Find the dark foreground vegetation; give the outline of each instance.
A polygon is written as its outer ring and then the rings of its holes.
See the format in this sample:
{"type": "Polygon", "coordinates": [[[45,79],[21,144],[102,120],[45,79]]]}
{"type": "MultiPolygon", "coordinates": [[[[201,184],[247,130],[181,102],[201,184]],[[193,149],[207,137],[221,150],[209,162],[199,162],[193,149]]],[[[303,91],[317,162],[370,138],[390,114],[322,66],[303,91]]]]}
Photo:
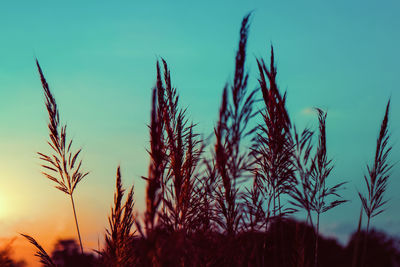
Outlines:
{"type": "MultiPolygon", "coordinates": [[[[157,239],[153,245],[159,252],[159,261],[156,265],[163,266],[212,266],[273,266],[272,262],[275,254],[284,262],[277,266],[312,266],[314,251],[313,243],[315,236],[312,228],[304,223],[289,219],[280,223],[283,230],[281,246],[276,252],[272,240],[272,233],[244,232],[233,238],[229,238],[222,234],[198,235],[182,235],[178,233],[171,234],[164,232],[157,233],[157,239]],[[268,244],[264,249],[264,241],[268,244]]],[[[81,254],[79,245],[73,240],[60,240],[55,246],[51,255],[52,262],[57,266],[63,267],[108,266],[133,266],[125,264],[106,265],[101,257],[95,252],[81,254]]],[[[400,259],[399,240],[387,236],[383,233],[372,230],[368,236],[367,250],[371,252],[366,255],[367,266],[398,266],[400,259]]],[[[320,236],[320,247],[319,252],[320,266],[352,266],[357,232],[354,232],[346,247],[339,245],[335,239],[328,239],[320,236]]],[[[132,238],[132,255],[136,258],[134,266],[153,266],[148,255],[149,250],[148,243],[140,235],[132,238]]],[[[0,254],[0,266],[9,267],[22,267],[27,265],[22,262],[16,262],[12,260],[9,250],[2,250],[0,254]]]]}
{"type": "Polygon", "coordinates": [[[319,222],[324,213],[346,202],[340,195],[346,181],[332,181],[331,174],[334,164],[328,155],[326,136],[327,112],[315,107],[315,113],[319,120],[318,130],[306,129],[299,131],[292,122],[286,109],[286,94],[281,93],[276,82],[277,70],[274,61],[274,52],[272,46],[269,60],[257,59],[259,88],[250,91],[247,86],[248,76],[245,66],[250,14],[242,20],[239,44],[235,61],[234,78],[223,89],[218,121],[215,126],[213,138],[204,141],[196,131],[195,124],[188,121],[185,110],[180,107],[177,91],[172,85],[168,64],[162,58],[156,67],[156,82],[152,96],[150,125],[149,170],[146,178],[146,209],[143,216],[135,216],[134,211],[134,192],[133,187],[126,191],[123,186],[119,166],[117,170],[115,195],[103,248],[90,254],[84,254],[73,195],[76,186],[87,175],[79,158],[80,150],[74,150],[72,142],[67,135],[66,126],[60,123],[57,105],[38,63],[37,65],[44,90],[46,107],[49,115],[49,145],[52,152],[39,154],[45,176],[54,182],[56,187],[70,198],[78,236],[79,244],[72,241],[59,243],[51,258],[31,236],[24,235],[37,249],[37,255],[44,266],[400,266],[399,242],[369,228],[372,218],[384,211],[384,194],[392,166],[388,158],[391,150],[388,130],[390,102],[388,102],[377,140],[374,159],[364,176],[367,190],[359,193],[362,209],[357,229],[346,247],[340,246],[336,241],[321,237],[319,233],[319,222]],[[298,210],[305,214],[304,223],[292,220],[290,216],[298,210]],[[366,220],[366,230],[362,229],[363,213],[366,220]]]}

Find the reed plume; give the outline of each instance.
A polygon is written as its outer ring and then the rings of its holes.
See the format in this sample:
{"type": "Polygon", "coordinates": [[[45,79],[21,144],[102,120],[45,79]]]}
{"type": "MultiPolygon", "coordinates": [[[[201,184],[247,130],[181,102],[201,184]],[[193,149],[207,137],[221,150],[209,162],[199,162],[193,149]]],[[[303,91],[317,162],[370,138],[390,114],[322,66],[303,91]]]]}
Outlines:
{"type": "Polygon", "coordinates": [[[66,125],[60,125],[59,118],[59,113],[55,99],[51,92],[48,84],[44,76],[38,61],[36,59],[36,62],[45,96],[45,103],[49,117],[48,130],[49,128],[49,139],[48,143],[53,152],[49,154],[46,154],[38,152],[39,157],[45,163],[41,165],[44,169],[42,172],[45,177],[56,183],[56,188],[70,196],[78,236],[80,244],[81,252],[83,255],[83,249],[76,212],[73,193],[77,185],[82,179],[88,175],[88,172],[81,171],[82,161],[79,159],[80,149],[75,152],[71,151],[72,139],[67,142],[66,125]]]}
{"type": "MultiPolygon", "coordinates": [[[[165,157],[164,138],[163,133],[164,129],[163,116],[164,97],[163,86],[158,81],[161,81],[158,63],[157,63],[157,84],[152,93],[152,103],[150,129],[150,149],[148,152],[150,156],[150,160],[148,177],[141,177],[147,181],[146,196],[145,226],[146,230],[146,234],[148,234],[154,229],[159,206],[162,199],[162,194],[161,189],[165,167],[165,157]]],[[[141,231],[140,225],[138,225],[138,230],[141,231]]]]}
{"type": "Polygon", "coordinates": [[[226,85],[223,91],[222,101],[220,106],[219,119],[214,131],[216,138],[215,150],[214,150],[216,169],[218,173],[216,198],[217,210],[222,219],[217,220],[217,224],[230,236],[235,234],[238,230],[242,217],[238,185],[242,181],[244,173],[249,169],[250,164],[247,152],[241,152],[241,140],[248,135],[247,125],[249,121],[255,115],[252,111],[252,106],[254,102],[255,90],[248,92],[247,87],[248,75],[245,70],[246,49],[249,26],[249,22],[251,14],[249,13],[243,18],[240,31],[240,37],[238,50],[236,54],[235,69],[235,73],[232,85],[226,85]]]}
{"type": "MultiPolygon", "coordinates": [[[[257,180],[257,186],[263,197],[263,201],[269,204],[264,205],[265,212],[264,224],[267,232],[269,225],[273,236],[273,266],[277,266],[280,261],[284,266],[286,259],[281,252],[282,259],[278,259],[278,255],[282,250],[282,243],[279,242],[278,233],[280,224],[274,222],[280,220],[286,215],[294,211],[284,206],[281,200],[281,196],[288,193],[295,182],[292,160],[293,144],[290,133],[291,124],[288,113],[286,109],[286,93],[281,97],[276,80],[277,71],[274,60],[274,50],[271,46],[271,53],[269,69],[263,59],[257,59],[259,74],[259,83],[262,94],[264,104],[260,111],[263,122],[257,125],[254,130],[255,136],[253,137],[251,150],[254,161],[253,172],[257,180]]],[[[282,238],[283,233],[281,228],[280,233],[282,238]]]]}
{"type": "Polygon", "coordinates": [[[118,167],[116,177],[116,190],[114,194],[114,206],[111,210],[111,214],[108,219],[110,228],[106,230],[105,241],[105,247],[101,254],[103,263],[107,266],[124,267],[133,266],[134,260],[132,246],[132,241],[134,233],[130,232],[135,221],[135,218],[133,212],[134,202],[133,197],[134,191],[134,187],[132,186],[127,196],[124,205],[122,201],[126,190],[123,188],[121,176],[120,167],[118,167]]]}
{"type": "Polygon", "coordinates": [[[313,196],[310,179],[311,173],[312,156],[311,151],[313,149],[312,138],[315,133],[307,128],[304,129],[300,136],[294,126],[294,143],[295,147],[293,157],[293,161],[296,172],[297,178],[297,187],[293,187],[290,193],[293,200],[288,201],[292,204],[297,207],[302,208],[307,212],[307,217],[306,221],[308,221],[313,228],[313,224],[311,210],[311,204],[313,200],[313,196]]]}
{"type": "Polygon", "coordinates": [[[293,199],[292,204],[307,211],[307,218],[315,232],[315,242],[314,265],[318,267],[319,233],[319,229],[320,215],[337,206],[347,201],[340,198],[340,196],[337,191],[341,189],[345,182],[339,183],[331,187],[327,186],[327,179],[331,172],[334,166],[331,160],[327,156],[326,133],[326,119],[327,113],[317,107],[316,110],[318,114],[319,128],[318,144],[314,155],[312,155],[312,145],[311,140],[313,133],[307,129],[304,130],[300,138],[295,129],[295,145],[294,162],[298,176],[298,186],[293,188],[290,194],[293,199]],[[316,215],[316,221],[315,226],[313,220],[313,211],[316,215]],[[335,196],[335,200],[329,200],[327,199],[335,196]]]}
{"type": "Polygon", "coordinates": [[[37,248],[37,251],[35,252],[35,256],[39,258],[44,267],[57,267],[57,266],[52,260],[45,250],[43,248],[34,238],[30,236],[25,234],[20,234],[24,237],[32,244],[37,248]]]}
{"type": "Polygon", "coordinates": [[[316,227],[315,256],[314,262],[316,267],[318,264],[319,226],[320,219],[320,215],[337,206],[347,201],[347,200],[340,199],[340,196],[337,192],[346,182],[339,183],[329,188],[326,182],[333,168],[332,160],[328,159],[327,155],[326,136],[326,119],[327,113],[318,108],[315,109],[318,113],[319,125],[319,139],[316,154],[312,161],[310,173],[311,180],[310,181],[311,198],[310,207],[316,214],[316,227]],[[326,199],[333,196],[337,199],[330,201],[326,199]]]}
{"type": "Polygon", "coordinates": [[[388,131],[388,126],[390,102],[390,99],[387,104],[385,114],[381,126],[377,142],[374,162],[369,167],[367,164],[367,175],[363,175],[367,188],[368,195],[364,195],[359,191],[359,196],[363,205],[364,210],[367,216],[367,233],[368,231],[370,219],[378,215],[384,211],[384,206],[388,200],[384,200],[384,194],[390,174],[393,165],[388,162],[388,157],[392,148],[388,143],[390,135],[388,131]]]}
{"type": "Polygon", "coordinates": [[[199,198],[197,194],[197,176],[196,171],[203,149],[202,143],[197,134],[193,134],[194,125],[187,122],[185,111],[179,108],[178,103],[179,97],[175,88],[172,88],[170,74],[166,61],[162,59],[164,75],[163,81],[157,81],[157,84],[164,87],[163,92],[165,92],[164,99],[163,121],[164,129],[164,144],[166,159],[166,165],[162,191],[163,195],[162,201],[163,205],[163,209],[161,213],[161,218],[163,225],[175,231],[183,230],[184,232],[196,229],[198,214],[199,198]]]}
{"type": "Polygon", "coordinates": [[[367,167],[367,175],[364,175],[364,180],[367,187],[367,194],[365,195],[360,192],[358,194],[361,200],[364,211],[367,217],[367,221],[365,237],[363,250],[362,265],[364,265],[367,245],[367,239],[371,218],[372,218],[380,214],[385,210],[384,205],[388,202],[384,198],[384,193],[385,193],[388,181],[393,164],[390,163],[388,158],[392,148],[389,144],[390,133],[388,131],[390,100],[389,98],[386,108],[384,117],[382,121],[377,141],[375,155],[373,163],[367,167]]]}
{"type": "MultiPolygon", "coordinates": [[[[263,59],[257,59],[259,74],[259,82],[265,106],[261,110],[261,115],[264,123],[258,125],[255,130],[256,135],[253,139],[252,152],[255,162],[256,172],[259,178],[258,184],[264,196],[268,196],[268,198],[272,198],[272,217],[277,218],[291,211],[290,209],[282,209],[281,195],[289,192],[295,182],[293,165],[292,163],[293,143],[290,132],[291,124],[288,113],[285,106],[286,102],[286,93],[281,97],[276,80],[277,71],[274,60],[274,51],[272,46],[271,48],[270,67],[268,68],[263,59]]],[[[268,214],[269,210],[264,213],[268,214]]]]}

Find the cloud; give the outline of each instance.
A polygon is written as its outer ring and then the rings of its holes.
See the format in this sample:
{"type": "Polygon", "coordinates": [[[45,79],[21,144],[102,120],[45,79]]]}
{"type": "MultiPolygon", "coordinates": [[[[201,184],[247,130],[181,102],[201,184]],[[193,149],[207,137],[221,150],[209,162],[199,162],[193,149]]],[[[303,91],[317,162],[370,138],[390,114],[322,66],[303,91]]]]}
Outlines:
{"type": "Polygon", "coordinates": [[[303,115],[308,116],[317,114],[316,113],[316,112],[313,107],[305,107],[307,108],[303,108],[300,113],[303,115]]]}
{"type": "Polygon", "coordinates": [[[324,236],[331,237],[332,237],[338,240],[342,245],[346,245],[351,235],[356,229],[355,229],[353,224],[348,222],[327,222],[329,223],[322,224],[321,227],[321,232],[324,236]]]}

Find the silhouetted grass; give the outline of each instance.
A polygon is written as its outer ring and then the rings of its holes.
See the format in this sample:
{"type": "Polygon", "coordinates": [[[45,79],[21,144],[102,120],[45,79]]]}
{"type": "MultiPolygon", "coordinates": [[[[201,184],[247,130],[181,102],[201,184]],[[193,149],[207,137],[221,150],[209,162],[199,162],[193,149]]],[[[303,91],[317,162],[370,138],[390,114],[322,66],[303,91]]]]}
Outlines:
{"type": "Polygon", "coordinates": [[[32,244],[37,248],[35,255],[36,256],[39,258],[41,263],[46,267],[56,267],[56,266],[45,250],[42,247],[34,238],[30,236],[25,234],[20,234],[24,237],[32,244]]]}
{"type": "MultiPolygon", "coordinates": [[[[367,217],[366,234],[368,235],[371,218],[375,217],[384,211],[384,205],[388,202],[384,199],[384,195],[391,170],[393,166],[389,161],[388,157],[392,148],[389,144],[389,139],[390,135],[388,131],[388,126],[390,103],[390,99],[387,104],[385,114],[380,129],[379,136],[378,136],[374,161],[371,166],[367,166],[368,174],[364,176],[368,194],[365,196],[360,192],[358,193],[361,200],[364,211],[367,217]]],[[[364,239],[362,265],[364,266],[365,262],[367,245],[367,239],[364,239]]]]}
{"type": "Polygon", "coordinates": [[[345,184],[345,182],[339,183],[331,187],[328,187],[327,180],[333,168],[332,161],[328,159],[327,155],[326,136],[326,118],[327,114],[320,109],[316,109],[318,113],[319,123],[319,139],[316,154],[311,163],[309,186],[309,188],[311,195],[311,202],[306,205],[316,213],[316,230],[315,253],[315,258],[314,262],[315,266],[318,266],[318,253],[319,227],[320,215],[341,204],[347,201],[341,199],[337,191],[345,184]],[[336,197],[336,200],[328,201],[328,197],[336,197]]]}
{"type": "Polygon", "coordinates": [[[217,173],[216,181],[218,190],[216,192],[216,212],[217,210],[216,223],[229,235],[233,235],[237,232],[242,221],[242,206],[240,202],[238,184],[243,181],[244,175],[250,168],[250,160],[247,152],[241,150],[241,141],[248,133],[247,125],[250,119],[254,116],[252,108],[254,102],[255,90],[248,92],[247,85],[248,75],[245,70],[246,47],[248,35],[250,13],[243,18],[240,33],[240,37],[238,50],[236,54],[235,69],[235,73],[232,85],[226,85],[224,89],[219,114],[217,125],[214,130],[216,139],[215,150],[215,157],[214,162],[216,167],[217,173]]]}
{"type": "MultiPolygon", "coordinates": [[[[104,244],[98,251],[99,259],[84,254],[74,205],[73,193],[77,185],[88,173],[81,171],[80,150],[71,152],[72,140],[67,141],[66,126],[60,125],[58,107],[37,61],[37,65],[45,94],[45,102],[49,117],[49,145],[53,151],[49,154],[39,153],[46,177],[56,183],[56,188],[69,195],[72,203],[82,256],[71,262],[77,266],[208,266],[356,266],[360,257],[359,240],[365,240],[362,253],[385,238],[374,233],[369,236],[369,223],[371,218],[381,213],[386,202],[383,197],[392,165],[387,162],[390,151],[388,125],[389,101],[379,135],[374,163],[369,168],[365,179],[368,191],[367,195],[359,194],[368,220],[366,232],[361,231],[361,215],[357,233],[346,248],[319,235],[320,215],[344,202],[339,192],[344,182],[328,186],[327,180],[333,168],[333,162],[328,158],[326,135],[326,113],[317,107],[318,121],[318,140],[316,145],[312,139],[314,132],[306,128],[300,135],[292,124],[286,105],[286,93],[281,94],[276,80],[277,72],[273,47],[268,65],[263,59],[257,59],[259,88],[252,90],[247,89],[248,74],[246,70],[246,50],[251,14],[247,14],[242,20],[233,80],[224,87],[217,121],[211,143],[210,154],[205,153],[206,143],[195,131],[195,124],[188,121],[187,110],[181,107],[177,90],[172,85],[169,67],[165,60],[157,61],[155,86],[152,91],[149,131],[150,143],[148,151],[150,162],[146,182],[146,208],[142,218],[134,215],[133,185],[124,199],[125,192],[119,166],[117,170],[115,193],[104,244]],[[306,223],[296,222],[289,216],[301,208],[307,213],[306,223]],[[261,92],[260,107],[255,107],[257,93],[261,92]],[[249,129],[252,122],[258,126],[249,129]]],[[[59,249],[50,257],[32,236],[24,235],[37,249],[36,255],[45,266],[55,266],[55,256],[66,264],[66,259],[75,255],[59,249]]],[[[399,251],[391,240],[385,240],[381,254],[391,258],[384,265],[395,266],[400,262],[399,251]]],[[[72,240],[61,244],[77,246],[72,240]]]]}
{"type": "Polygon", "coordinates": [[[134,233],[131,232],[132,226],[134,225],[135,219],[133,212],[134,205],[133,194],[133,185],[131,188],[127,196],[124,204],[122,203],[125,191],[122,185],[120,167],[118,167],[116,177],[116,190],[114,194],[114,206],[111,210],[111,214],[109,217],[109,229],[106,230],[105,241],[105,247],[100,253],[104,266],[113,266],[117,267],[132,266],[134,262],[134,258],[132,255],[132,244],[134,233]]]}
{"type": "Polygon", "coordinates": [[[295,183],[292,153],[293,155],[293,144],[290,132],[291,126],[290,118],[286,109],[286,93],[282,97],[276,82],[277,71],[274,60],[274,50],[271,46],[271,53],[269,69],[263,59],[257,59],[259,74],[259,83],[262,94],[263,106],[259,112],[261,116],[262,123],[258,124],[254,131],[253,142],[251,149],[254,160],[252,167],[254,175],[256,188],[262,194],[263,198],[262,202],[267,203],[264,207],[264,219],[265,231],[271,228],[273,235],[273,249],[274,253],[272,266],[277,266],[284,263],[286,259],[281,252],[283,247],[280,242],[282,235],[282,230],[276,222],[281,220],[287,215],[294,211],[292,208],[283,206],[282,195],[288,194],[295,183]]]}
{"type": "Polygon", "coordinates": [[[59,121],[59,114],[56,102],[51,92],[47,82],[44,76],[38,61],[36,60],[37,67],[39,72],[45,95],[45,102],[49,117],[49,121],[48,125],[49,131],[49,139],[48,143],[53,151],[52,154],[46,154],[38,152],[40,159],[44,161],[43,167],[44,169],[43,174],[49,179],[57,184],[55,187],[66,194],[70,196],[72,206],[80,245],[82,254],[83,253],[83,249],[76,212],[75,205],[73,197],[73,193],[77,185],[84,177],[88,175],[88,172],[82,172],[81,169],[82,162],[78,159],[81,149],[75,152],[71,152],[72,140],[67,141],[66,129],[66,125],[62,126],[59,121]]]}
{"type": "Polygon", "coordinates": [[[292,162],[293,144],[290,133],[291,123],[286,108],[286,93],[281,97],[276,80],[277,71],[274,61],[274,51],[272,46],[271,49],[270,68],[267,67],[263,59],[258,59],[257,61],[260,75],[259,82],[265,106],[260,112],[264,123],[258,125],[254,139],[252,149],[255,160],[257,174],[262,183],[261,187],[263,191],[268,197],[272,198],[272,217],[280,217],[287,212],[282,211],[281,195],[288,193],[295,182],[294,175],[294,170],[292,162]]]}

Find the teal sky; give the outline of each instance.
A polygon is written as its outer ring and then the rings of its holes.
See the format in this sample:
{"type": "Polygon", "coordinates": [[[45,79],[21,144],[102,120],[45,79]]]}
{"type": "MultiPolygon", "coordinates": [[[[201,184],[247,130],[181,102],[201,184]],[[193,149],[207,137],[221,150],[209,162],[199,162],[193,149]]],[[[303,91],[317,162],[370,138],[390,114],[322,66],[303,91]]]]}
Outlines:
{"type": "MultiPolygon", "coordinates": [[[[92,173],[79,186],[76,192],[79,214],[88,221],[82,232],[96,245],[98,235],[102,236],[112,199],[115,171],[118,164],[122,165],[123,177],[126,184],[135,183],[137,206],[140,212],[144,204],[144,183],[139,177],[147,174],[148,129],[151,89],[155,81],[155,62],[160,57],[165,58],[170,66],[173,84],[179,90],[181,106],[188,107],[189,118],[198,124],[198,132],[209,135],[216,121],[223,85],[232,79],[241,18],[253,9],[248,48],[247,66],[250,73],[250,89],[257,86],[256,57],[269,57],[269,45],[274,44],[280,88],[288,93],[287,106],[293,121],[300,128],[306,125],[315,126],[317,116],[307,111],[314,106],[328,110],[327,126],[328,153],[334,160],[336,166],[330,178],[334,181],[345,180],[349,182],[343,196],[352,201],[322,216],[322,229],[327,234],[335,233],[342,238],[356,228],[360,205],[356,190],[364,190],[363,177],[365,166],[373,157],[378,130],[387,100],[391,97],[392,105],[390,121],[393,149],[391,157],[393,163],[400,160],[400,96],[399,91],[400,3],[395,1],[169,1],[87,1],[7,1],[0,4],[0,201],[5,211],[0,214],[0,235],[12,236],[19,232],[41,235],[39,228],[31,227],[65,210],[65,216],[48,225],[57,225],[61,219],[72,229],[69,233],[74,234],[69,201],[41,175],[36,151],[47,152],[47,115],[44,107],[42,88],[33,60],[37,57],[59,105],[62,121],[68,123],[68,133],[74,138],[76,147],[83,146],[84,167],[92,173]]],[[[396,164],[387,193],[390,200],[386,212],[372,221],[373,225],[400,236],[399,193],[400,185],[398,165],[396,164]]],[[[56,234],[49,237],[49,242],[57,238],[56,234]]]]}

